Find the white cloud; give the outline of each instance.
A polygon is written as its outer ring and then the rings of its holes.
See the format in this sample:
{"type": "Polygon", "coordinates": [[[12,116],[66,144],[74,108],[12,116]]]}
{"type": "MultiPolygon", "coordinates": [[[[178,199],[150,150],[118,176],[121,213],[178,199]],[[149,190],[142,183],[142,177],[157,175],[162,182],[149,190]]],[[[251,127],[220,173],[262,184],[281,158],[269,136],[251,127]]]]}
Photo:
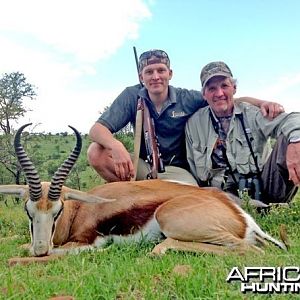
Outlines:
{"type": "Polygon", "coordinates": [[[258,78],[253,82],[239,90],[239,96],[244,95],[250,95],[257,98],[271,101],[275,101],[282,104],[287,112],[295,111],[300,112],[300,73],[292,73],[288,74],[285,74],[278,78],[268,77],[267,79],[261,80],[258,78]]]}
{"type": "Polygon", "coordinates": [[[267,86],[261,90],[262,94],[267,95],[273,96],[286,91],[287,90],[295,86],[299,86],[300,88],[300,73],[298,74],[293,74],[285,75],[279,78],[274,80],[274,82],[270,85],[267,86]]]}
{"type": "Polygon", "coordinates": [[[66,92],[62,92],[57,102],[55,98],[51,98],[51,95],[45,95],[40,98],[44,99],[37,105],[35,101],[26,101],[27,106],[35,109],[27,113],[25,118],[18,123],[22,124],[28,122],[33,122],[38,125],[35,131],[42,132],[42,131],[49,132],[49,131],[56,132],[62,132],[66,131],[71,132],[71,130],[66,126],[71,125],[77,128],[80,132],[87,133],[92,124],[96,121],[102,108],[100,106],[99,99],[112,99],[116,96],[113,92],[107,91],[89,91],[74,93],[66,92]]]}
{"type": "Polygon", "coordinates": [[[105,90],[100,92],[91,88],[87,91],[76,87],[74,82],[79,82],[86,75],[96,75],[97,71],[94,67],[95,63],[112,55],[129,39],[137,39],[139,32],[139,27],[142,21],[151,17],[151,13],[142,0],[82,0],[54,0],[49,1],[29,0],[25,1],[12,0],[0,2],[0,42],[1,46],[0,67],[0,73],[18,71],[23,73],[29,82],[37,87],[38,100],[26,102],[33,111],[26,114],[26,118],[36,123],[41,121],[40,131],[65,131],[66,124],[79,124],[78,129],[86,133],[99,114],[94,109],[99,107],[99,99],[112,99],[113,92],[105,90]]]}
{"type": "Polygon", "coordinates": [[[138,37],[139,22],[151,15],[146,5],[141,0],[86,0],[82,1],[58,0],[45,1],[35,0],[20,1],[16,0],[11,0],[0,3],[1,16],[0,21],[0,28],[8,31],[12,33],[21,33],[26,34],[28,38],[36,39],[36,41],[52,47],[60,53],[66,53],[74,55],[79,61],[94,62],[107,56],[116,51],[117,48],[121,46],[126,39],[134,39],[138,37]]]}

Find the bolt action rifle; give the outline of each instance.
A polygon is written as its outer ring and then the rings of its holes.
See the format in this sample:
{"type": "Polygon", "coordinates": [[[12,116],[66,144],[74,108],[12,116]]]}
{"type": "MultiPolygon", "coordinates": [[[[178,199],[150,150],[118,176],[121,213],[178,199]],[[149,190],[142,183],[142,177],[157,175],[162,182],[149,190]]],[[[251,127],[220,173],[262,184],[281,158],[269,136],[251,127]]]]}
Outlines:
{"type": "MultiPolygon", "coordinates": [[[[155,126],[153,118],[151,118],[148,107],[144,99],[139,96],[137,106],[137,121],[140,114],[142,117],[143,130],[145,142],[147,157],[147,161],[151,167],[150,171],[147,176],[147,179],[157,179],[157,172],[161,173],[165,171],[163,163],[159,149],[159,145],[155,131],[155,126]]],[[[137,48],[133,47],[135,58],[138,73],[139,75],[138,61],[136,49],[137,48]]],[[[143,87],[143,84],[139,77],[140,86],[143,87]]],[[[140,150],[139,148],[135,150],[135,154],[140,150]]],[[[139,136],[137,129],[136,131],[136,135],[139,136]]],[[[137,170],[137,162],[135,169],[137,170]]],[[[136,121],[136,128],[138,125],[136,121]]],[[[138,148],[141,145],[139,144],[138,148]]]]}

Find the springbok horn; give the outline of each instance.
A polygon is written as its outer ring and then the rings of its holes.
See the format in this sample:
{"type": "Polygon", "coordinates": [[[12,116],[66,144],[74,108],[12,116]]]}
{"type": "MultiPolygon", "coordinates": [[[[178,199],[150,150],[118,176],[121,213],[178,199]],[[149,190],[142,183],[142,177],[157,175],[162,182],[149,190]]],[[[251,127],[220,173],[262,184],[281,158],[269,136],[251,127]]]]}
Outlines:
{"type": "Polygon", "coordinates": [[[14,144],[15,151],[19,162],[25,174],[29,187],[29,191],[30,199],[33,201],[38,201],[42,194],[42,188],[40,180],[37,172],[34,165],[33,164],[28,157],[20,143],[20,137],[22,132],[24,128],[32,124],[33,123],[28,123],[19,128],[15,135],[14,144]]]}
{"type": "Polygon", "coordinates": [[[72,151],[69,156],[55,173],[52,178],[51,183],[49,188],[48,197],[51,200],[55,201],[59,199],[61,192],[62,186],[64,182],[78,158],[81,151],[82,144],[82,140],[79,132],[73,127],[69,125],[69,126],[74,132],[76,136],[76,145],[72,151]]]}

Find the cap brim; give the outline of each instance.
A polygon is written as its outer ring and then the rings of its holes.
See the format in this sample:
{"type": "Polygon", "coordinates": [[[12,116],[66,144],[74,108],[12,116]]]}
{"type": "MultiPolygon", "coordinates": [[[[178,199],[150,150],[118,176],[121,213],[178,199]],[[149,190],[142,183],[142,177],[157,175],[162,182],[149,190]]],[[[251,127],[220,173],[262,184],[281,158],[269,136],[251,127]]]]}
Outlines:
{"type": "Polygon", "coordinates": [[[204,88],[209,80],[214,77],[219,76],[225,77],[227,78],[231,77],[231,75],[227,73],[223,72],[217,72],[219,73],[215,73],[209,76],[202,85],[202,88],[204,88]]]}

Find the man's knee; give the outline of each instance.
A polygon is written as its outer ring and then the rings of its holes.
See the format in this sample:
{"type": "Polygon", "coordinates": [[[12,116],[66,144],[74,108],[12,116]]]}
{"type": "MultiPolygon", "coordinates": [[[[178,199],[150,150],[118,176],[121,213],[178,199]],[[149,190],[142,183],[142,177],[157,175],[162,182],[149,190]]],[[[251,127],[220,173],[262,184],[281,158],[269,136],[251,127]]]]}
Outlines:
{"type": "Polygon", "coordinates": [[[190,173],[186,170],[182,168],[173,166],[166,166],[165,168],[165,172],[163,173],[159,173],[158,176],[160,179],[172,181],[176,181],[191,185],[198,186],[198,184],[196,180],[191,173],[190,173]]]}
{"type": "Polygon", "coordinates": [[[108,160],[109,155],[109,151],[100,145],[94,142],[89,145],[87,152],[87,157],[89,164],[93,167],[98,167],[106,163],[108,160]]]}

